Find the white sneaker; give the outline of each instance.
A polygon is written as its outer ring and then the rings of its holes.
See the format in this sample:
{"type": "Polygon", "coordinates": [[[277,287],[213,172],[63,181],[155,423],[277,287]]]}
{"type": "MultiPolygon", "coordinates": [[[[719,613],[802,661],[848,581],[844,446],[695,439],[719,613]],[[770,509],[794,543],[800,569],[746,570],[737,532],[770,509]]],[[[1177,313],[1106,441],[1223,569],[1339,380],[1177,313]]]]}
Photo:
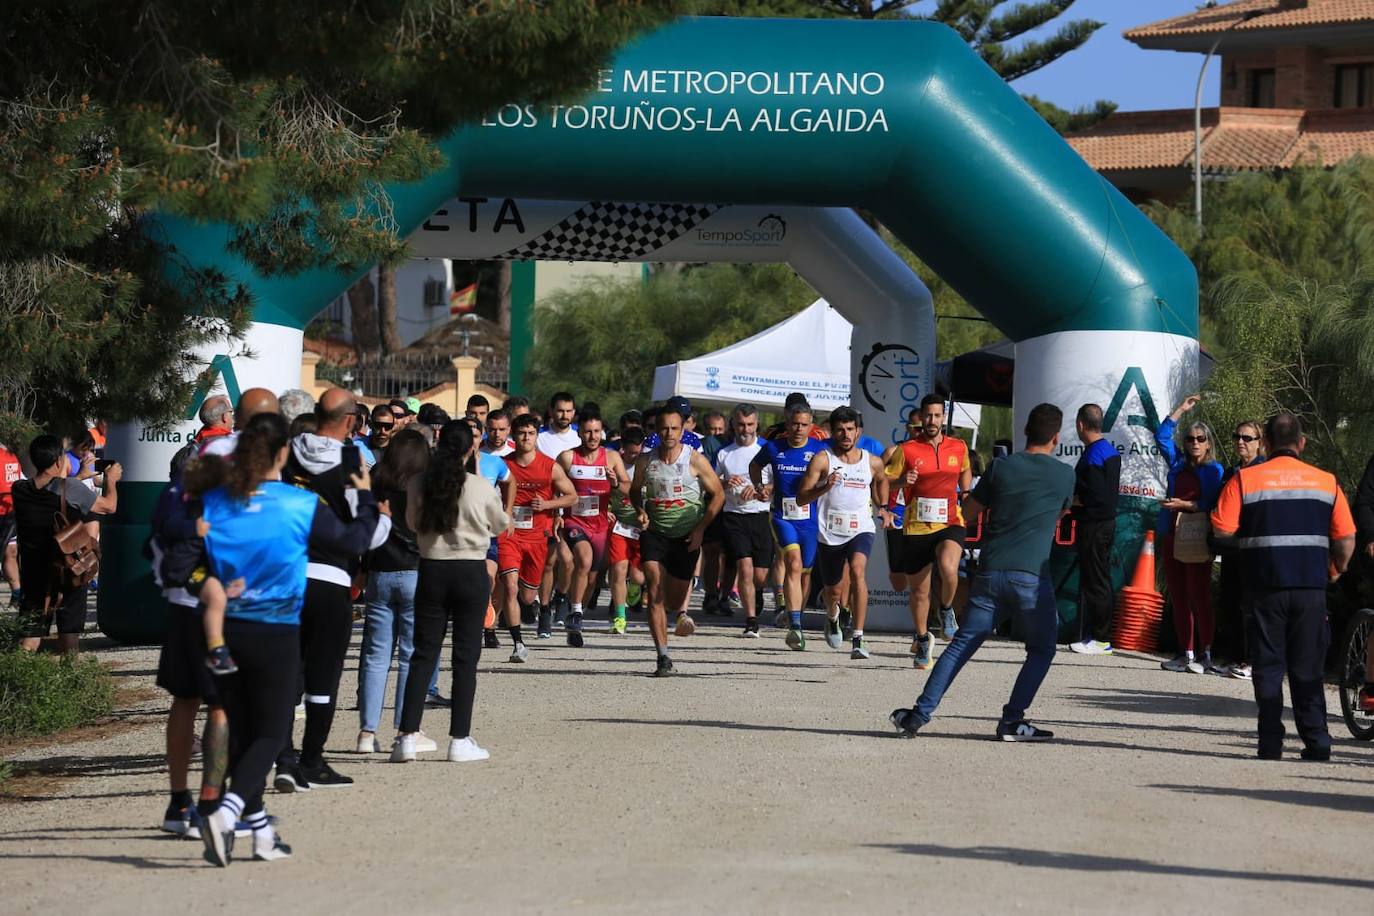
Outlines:
{"type": "Polygon", "coordinates": [[[447,759],[451,762],[470,762],[486,760],[490,757],[489,752],[477,745],[471,737],[460,739],[450,739],[447,759]]]}
{"type": "Polygon", "coordinates": [[[290,857],[292,853],[291,847],[281,841],[270,823],[267,827],[252,831],[253,843],[253,859],[261,861],[270,861],[290,857]]]}
{"type": "Polygon", "coordinates": [[[381,749],[375,733],[367,731],[360,731],[357,740],[357,753],[363,754],[380,753],[381,749]]]}
{"type": "Polygon", "coordinates": [[[525,663],[528,657],[528,651],[522,641],[521,643],[515,643],[509,661],[513,663],[525,663]]]}
{"type": "Polygon", "coordinates": [[[1188,666],[1193,660],[1189,658],[1186,654],[1180,654],[1170,660],[1160,664],[1163,670],[1174,672],[1185,672],[1189,670],[1188,666]]]}
{"type": "Polygon", "coordinates": [[[1202,674],[1206,672],[1206,665],[1200,660],[1196,658],[1187,659],[1185,670],[1189,673],[1198,674],[1202,674]]]}
{"type": "Polygon", "coordinates": [[[1252,680],[1252,670],[1250,665],[1242,663],[1237,663],[1230,666],[1226,675],[1233,679],[1252,680]]]}
{"type": "Polygon", "coordinates": [[[416,743],[414,734],[396,735],[390,757],[390,762],[396,763],[413,762],[416,758],[416,743]]]}
{"type": "Polygon", "coordinates": [[[1072,643],[1069,647],[1074,653],[1088,655],[1113,655],[1113,650],[1111,644],[1107,642],[1090,639],[1086,639],[1079,642],[1072,643]]]}
{"type": "Polygon", "coordinates": [[[437,750],[437,745],[435,741],[429,737],[422,731],[418,731],[413,735],[414,743],[414,748],[416,753],[422,753],[433,752],[437,750]]]}

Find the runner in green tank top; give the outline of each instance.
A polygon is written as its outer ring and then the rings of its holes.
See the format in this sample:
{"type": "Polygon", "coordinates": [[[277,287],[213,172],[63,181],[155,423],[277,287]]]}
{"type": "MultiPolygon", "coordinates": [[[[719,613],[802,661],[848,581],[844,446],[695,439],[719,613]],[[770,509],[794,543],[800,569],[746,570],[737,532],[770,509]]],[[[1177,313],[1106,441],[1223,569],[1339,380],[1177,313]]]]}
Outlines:
{"type": "MultiPolygon", "coordinates": [[[[663,408],[656,422],[661,445],[642,454],[636,462],[629,498],[642,512],[640,546],[648,596],[649,622],[658,655],[656,677],[674,673],[667,646],[666,607],[684,608],[705,530],[724,505],[724,495],[719,479],[705,457],[682,444],[683,416],[675,409],[663,408]]],[[[680,636],[689,636],[696,626],[684,610],[678,617],[676,632],[680,636]]]]}

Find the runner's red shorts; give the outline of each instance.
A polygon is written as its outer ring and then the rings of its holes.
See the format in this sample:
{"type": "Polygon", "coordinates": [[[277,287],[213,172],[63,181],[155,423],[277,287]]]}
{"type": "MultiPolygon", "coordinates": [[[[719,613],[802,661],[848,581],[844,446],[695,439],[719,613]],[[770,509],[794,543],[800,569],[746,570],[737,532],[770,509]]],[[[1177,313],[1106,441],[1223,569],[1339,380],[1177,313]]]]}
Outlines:
{"type": "Polygon", "coordinates": [[[541,582],[549,550],[549,541],[546,531],[530,534],[503,534],[498,537],[498,576],[503,577],[511,572],[517,572],[520,585],[530,589],[537,589],[541,582]]]}
{"type": "Polygon", "coordinates": [[[629,538],[613,532],[610,535],[607,553],[607,563],[613,567],[616,563],[628,560],[634,568],[641,568],[640,549],[640,542],[636,539],[629,538]]]}

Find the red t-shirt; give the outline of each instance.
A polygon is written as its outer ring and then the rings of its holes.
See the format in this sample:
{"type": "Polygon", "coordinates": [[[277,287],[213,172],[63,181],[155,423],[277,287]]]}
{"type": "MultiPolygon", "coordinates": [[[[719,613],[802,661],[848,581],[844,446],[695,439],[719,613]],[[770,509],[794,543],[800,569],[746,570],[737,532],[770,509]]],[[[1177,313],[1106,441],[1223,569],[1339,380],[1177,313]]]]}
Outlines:
{"type": "Polygon", "coordinates": [[[18,457],[7,449],[0,447],[0,515],[10,515],[13,511],[12,490],[14,483],[23,478],[22,467],[18,457]]]}
{"type": "Polygon", "coordinates": [[[541,498],[547,501],[553,498],[552,478],[555,460],[542,453],[536,453],[529,466],[521,466],[512,455],[505,458],[516,487],[514,506],[514,534],[518,536],[547,536],[552,527],[554,514],[553,510],[535,511],[529,507],[535,498],[541,498]]]}

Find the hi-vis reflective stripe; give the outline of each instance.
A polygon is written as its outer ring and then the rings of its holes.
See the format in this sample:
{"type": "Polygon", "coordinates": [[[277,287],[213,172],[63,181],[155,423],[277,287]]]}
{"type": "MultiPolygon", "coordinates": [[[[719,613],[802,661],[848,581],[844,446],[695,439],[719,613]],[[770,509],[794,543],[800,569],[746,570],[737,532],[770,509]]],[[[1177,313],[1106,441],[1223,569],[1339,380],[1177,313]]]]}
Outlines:
{"type": "Polygon", "coordinates": [[[1242,501],[1245,506],[1260,502],[1280,500],[1311,500],[1321,502],[1328,505],[1334,505],[1336,497],[1334,490],[1311,488],[1296,488],[1292,489],[1263,489],[1244,492],[1242,501]]]}
{"type": "Polygon", "coordinates": [[[1326,535],[1275,535],[1244,538],[1239,538],[1237,542],[1240,549],[1283,547],[1318,547],[1329,550],[1330,540],[1326,535]]]}

